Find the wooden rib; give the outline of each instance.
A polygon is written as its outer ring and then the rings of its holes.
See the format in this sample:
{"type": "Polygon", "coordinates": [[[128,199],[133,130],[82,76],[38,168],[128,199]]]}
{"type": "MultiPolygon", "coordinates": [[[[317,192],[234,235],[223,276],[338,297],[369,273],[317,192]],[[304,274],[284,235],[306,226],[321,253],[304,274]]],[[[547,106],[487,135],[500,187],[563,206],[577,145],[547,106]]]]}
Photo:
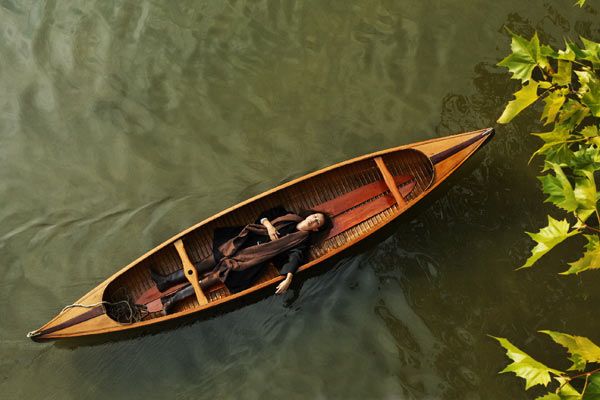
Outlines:
{"type": "Polygon", "coordinates": [[[184,272],[186,277],[193,287],[196,295],[197,300],[200,305],[207,304],[208,301],[201,288],[199,282],[198,274],[195,267],[191,262],[184,247],[182,240],[180,239],[174,243],[176,249],[181,259],[183,266],[184,272]]]}

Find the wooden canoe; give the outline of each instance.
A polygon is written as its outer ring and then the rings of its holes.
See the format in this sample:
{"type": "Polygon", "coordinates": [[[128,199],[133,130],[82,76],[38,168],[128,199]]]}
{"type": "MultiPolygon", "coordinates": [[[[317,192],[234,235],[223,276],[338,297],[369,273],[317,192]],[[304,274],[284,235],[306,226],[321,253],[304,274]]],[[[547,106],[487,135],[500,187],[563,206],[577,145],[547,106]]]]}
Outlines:
{"type": "Polygon", "coordinates": [[[333,227],[322,241],[310,248],[306,263],[299,268],[299,273],[331,257],[375,232],[407,210],[434,189],[471,156],[494,133],[492,128],[434,139],[381,151],[352,159],[303,176],[231,207],[183,231],[151,250],[123,268],[76,301],[80,306],[66,308],[39,329],[28,334],[34,341],[95,335],[128,330],[161,323],[193,314],[201,314],[270,286],[274,293],[274,286],[283,279],[271,264],[252,287],[232,295],[224,285],[215,286],[204,292],[195,284],[195,295],[179,303],[173,314],[162,315],[161,294],[150,277],[150,267],[163,274],[184,268],[191,283],[197,283],[192,262],[210,255],[212,234],[216,227],[229,226],[241,226],[254,220],[261,211],[280,205],[291,211],[306,209],[322,210],[333,216],[333,227]]]}

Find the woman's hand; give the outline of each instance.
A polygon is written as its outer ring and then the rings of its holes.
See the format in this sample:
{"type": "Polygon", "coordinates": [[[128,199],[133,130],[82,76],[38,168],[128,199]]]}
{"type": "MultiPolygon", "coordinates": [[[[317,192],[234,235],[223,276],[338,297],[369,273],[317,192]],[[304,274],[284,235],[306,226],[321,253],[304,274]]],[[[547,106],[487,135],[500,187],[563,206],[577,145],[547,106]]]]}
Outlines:
{"type": "Polygon", "coordinates": [[[271,225],[267,227],[267,231],[271,241],[277,240],[279,237],[278,231],[276,230],[274,226],[271,225]]]}
{"type": "Polygon", "coordinates": [[[281,282],[279,284],[276,289],[276,294],[282,294],[286,292],[289,287],[291,283],[293,274],[292,273],[288,273],[285,279],[281,282]]]}
{"type": "Polygon", "coordinates": [[[276,240],[279,238],[279,234],[275,227],[274,227],[268,219],[264,218],[259,222],[267,229],[267,232],[271,240],[272,241],[276,240]]]}

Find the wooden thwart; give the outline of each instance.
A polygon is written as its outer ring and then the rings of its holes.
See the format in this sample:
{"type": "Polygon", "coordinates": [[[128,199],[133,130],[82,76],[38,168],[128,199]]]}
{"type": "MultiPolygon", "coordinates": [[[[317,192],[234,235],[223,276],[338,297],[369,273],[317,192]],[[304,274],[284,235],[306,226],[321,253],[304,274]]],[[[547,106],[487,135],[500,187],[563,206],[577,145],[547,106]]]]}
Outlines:
{"type": "Polygon", "coordinates": [[[400,206],[406,205],[406,202],[400,193],[394,181],[394,177],[393,176],[388,169],[383,160],[382,157],[375,157],[374,159],[383,177],[385,182],[397,203],[400,206]]]}
{"type": "Polygon", "coordinates": [[[207,304],[208,300],[202,290],[200,286],[199,281],[198,274],[195,267],[191,262],[184,247],[182,240],[180,239],[175,242],[174,244],[183,264],[183,269],[186,277],[193,287],[198,301],[200,305],[207,304]]]}

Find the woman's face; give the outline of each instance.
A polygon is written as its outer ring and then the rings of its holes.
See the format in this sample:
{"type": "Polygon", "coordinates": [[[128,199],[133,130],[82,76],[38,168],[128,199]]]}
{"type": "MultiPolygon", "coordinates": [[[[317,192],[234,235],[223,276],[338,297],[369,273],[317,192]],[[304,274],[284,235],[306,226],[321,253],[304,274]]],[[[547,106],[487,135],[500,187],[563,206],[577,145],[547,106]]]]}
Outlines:
{"type": "Polygon", "coordinates": [[[319,213],[315,213],[308,216],[302,221],[297,224],[297,229],[303,231],[316,231],[323,226],[325,222],[325,218],[323,214],[319,213]]]}

